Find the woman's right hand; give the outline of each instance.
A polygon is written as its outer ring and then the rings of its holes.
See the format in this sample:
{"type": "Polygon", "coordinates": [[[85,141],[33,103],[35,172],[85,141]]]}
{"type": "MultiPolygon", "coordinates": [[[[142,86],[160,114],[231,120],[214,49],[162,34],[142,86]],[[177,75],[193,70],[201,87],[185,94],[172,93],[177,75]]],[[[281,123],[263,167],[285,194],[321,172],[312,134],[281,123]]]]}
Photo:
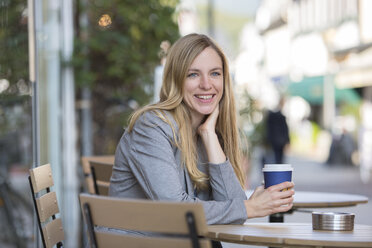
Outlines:
{"type": "Polygon", "coordinates": [[[295,192],[293,191],[294,183],[292,182],[284,182],[278,185],[274,185],[266,189],[262,186],[257,187],[249,199],[244,201],[248,217],[249,218],[262,217],[276,213],[289,211],[293,205],[293,196],[295,192]]]}
{"type": "Polygon", "coordinates": [[[211,163],[217,164],[222,163],[226,161],[226,157],[219,142],[218,137],[215,131],[215,128],[217,121],[219,113],[219,105],[217,105],[215,109],[213,111],[206,119],[198,128],[198,133],[202,140],[206,149],[208,160],[211,163]]]}

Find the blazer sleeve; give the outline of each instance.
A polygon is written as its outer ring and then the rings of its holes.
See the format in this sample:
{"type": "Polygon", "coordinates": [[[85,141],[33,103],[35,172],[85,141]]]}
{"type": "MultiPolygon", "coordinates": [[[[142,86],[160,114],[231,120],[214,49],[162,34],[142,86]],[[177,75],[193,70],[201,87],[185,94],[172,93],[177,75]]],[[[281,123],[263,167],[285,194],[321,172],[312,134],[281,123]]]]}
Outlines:
{"type": "Polygon", "coordinates": [[[239,181],[229,160],[227,159],[224,163],[218,164],[209,163],[209,167],[210,183],[212,190],[212,196],[214,200],[222,201],[232,199],[239,199],[246,200],[247,198],[245,193],[239,181]]]}
{"type": "Polygon", "coordinates": [[[119,144],[119,150],[126,149],[127,160],[132,172],[135,176],[148,198],[155,200],[165,200],[187,202],[200,202],[204,208],[208,224],[216,224],[243,223],[247,218],[244,202],[241,196],[241,188],[237,193],[228,192],[237,190],[235,183],[231,185],[227,183],[232,177],[231,172],[228,168],[228,163],[215,166],[212,170],[214,188],[220,188],[216,192],[216,200],[207,201],[201,200],[194,196],[187,194],[183,187],[182,181],[184,178],[180,175],[177,161],[173,152],[173,139],[171,130],[169,125],[153,114],[148,113],[138,119],[130,134],[130,146],[126,145],[122,139],[119,144]],[[221,179],[225,182],[217,183],[221,179]],[[225,184],[229,185],[227,188],[225,184]]]}

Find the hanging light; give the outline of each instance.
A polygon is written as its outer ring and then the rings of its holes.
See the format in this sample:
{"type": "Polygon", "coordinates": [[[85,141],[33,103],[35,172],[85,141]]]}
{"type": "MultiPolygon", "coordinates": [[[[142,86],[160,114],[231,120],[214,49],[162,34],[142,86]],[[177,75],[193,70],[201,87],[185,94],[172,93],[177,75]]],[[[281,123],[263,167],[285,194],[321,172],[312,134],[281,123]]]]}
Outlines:
{"type": "Polygon", "coordinates": [[[99,26],[103,27],[107,27],[112,24],[112,21],[110,15],[106,14],[103,14],[100,18],[98,23],[99,25],[99,26]]]}

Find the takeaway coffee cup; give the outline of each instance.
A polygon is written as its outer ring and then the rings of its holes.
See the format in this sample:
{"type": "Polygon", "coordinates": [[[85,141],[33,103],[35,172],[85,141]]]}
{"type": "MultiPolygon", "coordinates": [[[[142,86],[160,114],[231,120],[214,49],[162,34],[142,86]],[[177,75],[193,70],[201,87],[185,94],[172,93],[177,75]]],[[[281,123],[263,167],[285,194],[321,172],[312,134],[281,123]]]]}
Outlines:
{"type": "Polygon", "coordinates": [[[292,182],[292,173],[293,169],[291,165],[289,164],[265,164],[263,169],[262,169],[264,176],[264,180],[265,188],[267,188],[273,185],[279,184],[286,181],[292,182]]]}

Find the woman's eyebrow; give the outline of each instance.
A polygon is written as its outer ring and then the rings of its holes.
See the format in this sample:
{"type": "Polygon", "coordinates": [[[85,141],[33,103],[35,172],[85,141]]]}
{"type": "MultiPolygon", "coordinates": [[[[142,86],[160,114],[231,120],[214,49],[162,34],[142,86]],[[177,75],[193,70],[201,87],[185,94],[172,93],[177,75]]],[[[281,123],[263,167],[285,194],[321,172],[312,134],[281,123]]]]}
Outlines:
{"type": "MultiPolygon", "coordinates": [[[[220,67],[216,67],[211,69],[208,71],[221,70],[223,69],[220,67]]],[[[187,70],[190,71],[195,71],[199,72],[201,70],[197,69],[191,68],[187,70]]]]}

